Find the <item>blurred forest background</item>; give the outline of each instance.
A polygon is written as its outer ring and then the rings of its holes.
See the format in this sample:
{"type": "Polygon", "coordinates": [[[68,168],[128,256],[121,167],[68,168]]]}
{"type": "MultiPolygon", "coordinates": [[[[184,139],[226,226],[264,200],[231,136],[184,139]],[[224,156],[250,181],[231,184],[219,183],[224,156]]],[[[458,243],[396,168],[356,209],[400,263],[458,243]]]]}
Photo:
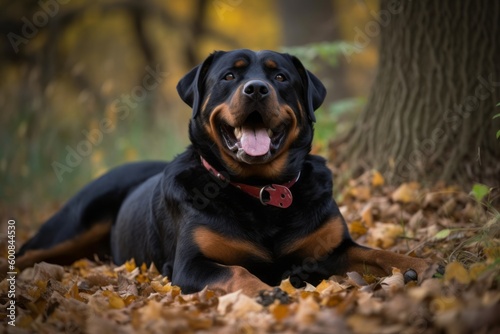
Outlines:
{"type": "MultiPolygon", "coordinates": [[[[169,160],[188,146],[187,126],[191,112],[176,94],[175,85],[184,74],[214,50],[228,50],[238,48],[283,50],[287,48],[328,41],[348,41],[354,38],[354,26],[361,26],[371,18],[370,11],[377,9],[378,2],[322,1],[308,2],[306,11],[302,1],[246,1],[242,0],[186,1],[126,1],[114,0],[28,1],[1,1],[0,26],[3,42],[0,57],[0,126],[1,216],[12,214],[14,209],[22,209],[30,219],[41,220],[37,210],[50,212],[86,183],[112,167],[126,162],[147,159],[169,160]],[[73,167],[69,167],[66,160],[71,151],[84,154],[69,159],[73,167]],[[158,75],[155,80],[148,79],[155,71],[158,75]]],[[[327,138],[332,136],[340,125],[332,118],[336,112],[360,109],[368,92],[377,60],[376,43],[370,43],[363,51],[349,59],[343,57],[338,45],[325,45],[326,52],[339,56],[329,57],[330,61],[317,60],[318,52],[304,48],[296,50],[310,68],[325,82],[329,93],[319,119],[318,148],[325,147],[327,138]]]]}
{"type": "MultiPolygon", "coordinates": [[[[12,1],[0,0],[0,30],[3,37],[0,54],[0,176],[0,215],[4,217],[19,213],[25,217],[23,224],[39,223],[81,187],[110,168],[126,162],[148,159],[170,160],[188,145],[187,126],[191,112],[176,94],[175,86],[181,77],[214,50],[226,50],[240,48],[277,50],[295,54],[325,83],[328,93],[325,103],[317,112],[316,137],[313,152],[329,156],[338,154],[329,146],[332,140],[346,134],[366,107],[379,58],[379,30],[369,30],[381,20],[378,0],[354,1],[331,0],[309,1],[188,0],[184,1],[70,0],[12,1]]],[[[361,142],[367,129],[360,127],[356,138],[361,142]]],[[[421,19],[425,28],[426,18],[436,16],[430,9],[421,19]]],[[[395,24],[405,25],[408,18],[401,15],[395,24]]],[[[379,130],[390,132],[391,126],[383,123],[379,130]]],[[[395,99],[403,93],[397,89],[391,91],[395,99]]],[[[457,100],[467,88],[450,99],[450,103],[457,100]]],[[[430,106],[416,102],[418,107],[429,110],[430,106]]],[[[386,66],[394,60],[384,57],[386,66]]],[[[417,50],[427,47],[415,44],[417,50]]],[[[413,35],[404,36],[409,42],[413,35]]],[[[392,143],[398,140],[387,137],[392,143]]],[[[470,24],[478,24],[472,18],[470,24]]],[[[465,7],[459,10],[471,11],[465,7]]]]}

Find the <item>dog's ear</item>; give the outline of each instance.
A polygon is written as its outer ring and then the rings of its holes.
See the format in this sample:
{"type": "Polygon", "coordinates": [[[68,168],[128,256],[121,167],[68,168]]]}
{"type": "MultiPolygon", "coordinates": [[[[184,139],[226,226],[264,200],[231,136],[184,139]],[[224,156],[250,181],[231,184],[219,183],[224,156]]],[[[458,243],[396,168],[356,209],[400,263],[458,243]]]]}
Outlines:
{"type": "Polygon", "coordinates": [[[305,68],[298,58],[294,56],[290,56],[294,65],[300,74],[303,85],[305,92],[305,100],[308,117],[311,122],[316,122],[314,111],[320,107],[324,100],[326,95],[326,90],[324,86],[320,80],[313,74],[305,68]]]}
{"type": "Polygon", "coordinates": [[[203,82],[207,74],[209,69],[215,58],[217,56],[225,52],[221,51],[217,51],[209,55],[209,57],[205,59],[203,63],[199,65],[194,68],[189,72],[179,81],[177,85],[177,89],[178,93],[182,100],[192,108],[192,118],[195,118],[198,114],[200,105],[203,98],[203,82]]]}

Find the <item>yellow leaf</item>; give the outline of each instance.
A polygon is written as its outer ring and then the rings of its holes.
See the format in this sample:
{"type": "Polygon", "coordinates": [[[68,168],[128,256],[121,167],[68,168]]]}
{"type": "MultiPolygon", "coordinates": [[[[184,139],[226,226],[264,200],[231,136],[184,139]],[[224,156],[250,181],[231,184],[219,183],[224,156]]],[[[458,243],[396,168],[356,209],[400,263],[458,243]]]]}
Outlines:
{"type": "Polygon", "coordinates": [[[356,238],[363,235],[367,233],[368,230],[362,222],[358,220],[355,220],[348,224],[348,228],[350,233],[353,237],[354,238],[356,238]]]}
{"type": "Polygon", "coordinates": [[[76,261],[72,264],[73,269],[74,268],[81,269],[87,269],[89,266],[89,260],[87,259],[81,259],[76,261]]]}
{"type": "Polygon", "coordinates": [[[392,246],[396,243],[396,239],[403,234],[403,227],[400,225],[388,223],[375,223],[375,227],[371,228],[368,232],[367,239],[367,243],[371,246],[386,249],[392,246]]]}
{"type": "Polygon", "coordinates": [[[289,278],[288,278],[284,280],[283,279],[280,285],[281,290],[282,290],[291,295],[295,293],[296,289],[291,283],[289,278]]]}
{"type": "Polygon", "coordinates": [[[320,293],[324,291],[326,289],[331,285],[329,281],[325,280],[322,280],[321,283],[316,286],[316,292],[320,293]]]}
{"type": "Polygon", "coordinates": [[[476,280],[487,270],[488,266],[486,263],[473,263],[469,269],[469,275],[471,279],[472,280],[476,280]]]}
{"type": "Polygon", "coordinates": [[[374,187],[378,187],[384,185],[385,181],[384,178],[381,173],[376,170],[373,171],[372,182],[372,186],[374,187]]]}
{"type": "Polygon", "coordinates": [[[463,284],[468,284],[471,280],[470,276],[468,272],[463,266],[461,263],[455,261],[450,263],[446,266],[445,274],[444,275],[444,279],[446,282],[450,282],[453,280],[463,284]]]}
{"type": "Polygon", "coordinates": [[[140,268],[141,269],[141,273],[146,273],[148,269],[145,263],[143,262],[140,268]]]}
{"type": "Polygon", "coordinates": [[[148,283],[150,280],[146,274],[139,274],[138,276],[137,274],[136,281],[139,283],[148,283]]]}
{"type": "Polygon", "coordinates": [[[493,246],[489,247],[485,247],[483,250],[483,251],[487,258],[489,263],[493,263],[496,259],[500,258],[500,246],[493,246]]]}
{"type": "Polygon", "coordinates": [[[125,269],[129,272],[132,272],[137,267],[135,261],[135,259],[130,259],[132,260],[126,261],[125,265],[125,269]]]}
{"type": "Polygon", "coordinates": [[[133,302],[137,299],[137,296],[131,295],[128,296],[123,299],[123,300],[126,306],[130,305],[133,302]]]}
{"type": "Polygon", "coordinates": [[[281,321],[289,315],[289,307],[290,306],[278,303],[277,303],[270,305],[270,311],[274,318],[279,322],[281,321]]]}
{"type": "Polygon", "coordinates": [[[161,293],[167,293],[172,291],[172,285],[169,283],[165,285],[163,285],[158,281],[152,281],[151,284],[151,286],[156,292],[161,293]]]}
{"type": "Polygon", "coordinates": [[[420,185],[418,183],[414,182],[409,182],[411,183],[404,183],[398,188],[394,191],[391,197],[395,202],[410,203],[416,203],[418,202],[419,192],[420,185]]]}
{"type": "Polygon", "coordinates": [[[371,198],[371,191],[369,187],[365,186],[358,186],[350,189],[349,193],[351,195],[359,200],[367,200],[371,198]]]}
{"type": "Polygon", "coordinates": [[[109,293],[104,294],[104,293],[102,294],[108,297],[109,307],[113,309],[120,309],[125,307],[125,301],[123,301],[123,299],[115,293],[110,291],[104,291],[109,293]]]}
{"type": "Polygon", "coordinates": [[[80,296],[78,287],[76,283],[69,289],[69,290],[65,295],[66,298],[72,298],[82,302],[85,302],[85,299],[84,299],[80,296]]]}

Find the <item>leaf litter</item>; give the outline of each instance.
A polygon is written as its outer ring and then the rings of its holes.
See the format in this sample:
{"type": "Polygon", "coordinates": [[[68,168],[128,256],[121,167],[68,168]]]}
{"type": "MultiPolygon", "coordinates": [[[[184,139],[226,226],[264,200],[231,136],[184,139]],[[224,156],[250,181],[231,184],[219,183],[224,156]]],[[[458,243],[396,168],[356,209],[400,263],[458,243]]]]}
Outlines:
{"type": "MultiPolygon", "coordinates": [[[[429,258],[445,266],[444,275],[424,281],[419,285],[412,281],[406,283],[400,269],[394,268],[391,276],[380,277],[354,272],[327,278],[316,286],[310,285],[297,289],[287,279],[282,281],[279,288],[255,298],[247,296],[240,291],[228,293],[206,289],[194,294],[183,294],[181,289],[160,274],[154,265],[137,264],[132,260],[118,266],[105,262],[82,259],[66,267],[41,262],[17,275],[17,312],[16,327],[2,327],[13,333],[256,333],[270,332],[278,333],[500,333],[500,226],[498,210],[478,202],[478,198],[452,187],[441,185],[428,189],[415,182],[403,184],[398,187],[386,186],[381,173],[372,171],[349,183],[340,195],[339,205],[354,238],[360,243],[409,255],[429,258]]],[[[5,311],[8,301],[8,283],[4,279],[0,284],[0,301],[5,311]]]]}

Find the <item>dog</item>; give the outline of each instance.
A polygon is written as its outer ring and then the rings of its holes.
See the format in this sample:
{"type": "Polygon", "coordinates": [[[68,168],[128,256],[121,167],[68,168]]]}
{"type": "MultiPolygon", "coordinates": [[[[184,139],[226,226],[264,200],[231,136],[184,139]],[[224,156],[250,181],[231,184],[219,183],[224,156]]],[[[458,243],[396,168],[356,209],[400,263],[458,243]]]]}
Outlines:
{"type": "Polygon", "coordinates": [[[432,266],[427,260],[369,248],[357,244],[351,238],[346,224],[332,196],[332,175],[323,158],[310,154],[313,137],[314,112],[322,103],[327,93],[323,84],[292,55],[270,51],[216,51],[181,79],[177,87],[180,98],[193,109],[189,129],[191,145],[171,162],[142,162],[128,164],[114,169],[86,186],[40,228],[38,233],[21,248],[17,263],[20,269],[41,261],[65,264],[86,256],[110,256],[117,265],[134,258],[137,263],[153,264],[186,294],[207,288],[229,291],[241,290],[250,296],[277,285],[286,277],[297,287],[307,282],[316,284],[332,275],[342,275],[350,271],[365,272],[381,276],[391,274],[393,266],[405,272],[405,279],[423,280],[432,266]]]}

